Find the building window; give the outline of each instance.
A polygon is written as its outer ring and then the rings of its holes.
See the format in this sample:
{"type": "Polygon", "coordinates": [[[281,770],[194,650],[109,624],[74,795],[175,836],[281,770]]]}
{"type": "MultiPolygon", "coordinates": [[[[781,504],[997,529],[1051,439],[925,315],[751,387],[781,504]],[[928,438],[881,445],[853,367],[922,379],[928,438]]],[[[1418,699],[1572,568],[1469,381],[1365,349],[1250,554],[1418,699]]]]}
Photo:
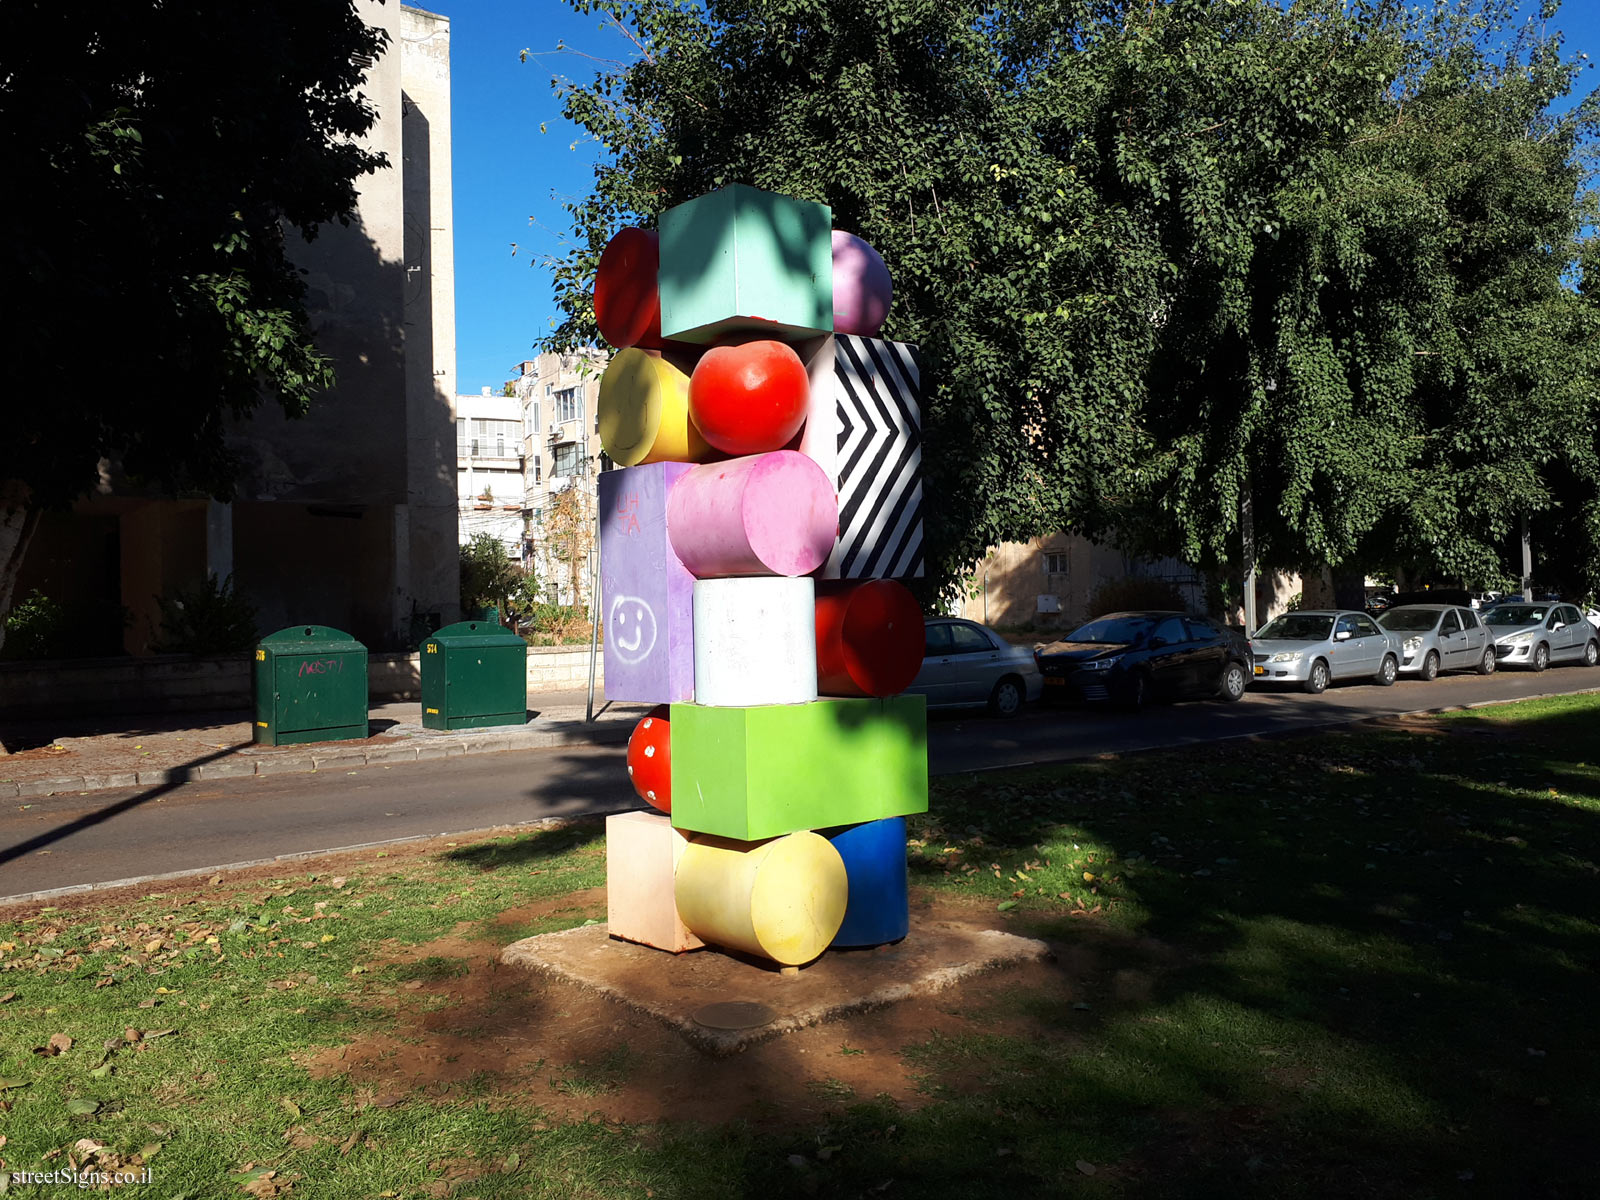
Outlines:
{"type": "Polygon", "coordinates": [[[1044,570],[1046,575],[1064,575],[1068,573],[1068,554],[1064,551],[1048,551],[1043,554],[1044,562],[1044,570]]]}
{"type": "Polygon", "coordinates": [[[563,422],[581,419],[583,415],[583,406],[579,389],[575,387],[564,389],[556,394],[556,418],[557,422],[563,422]]]}
{"type": "Polygon", "coordinates": [[[575,443],[568,443],[555,447],[552,469],[552,476],[570,476],[578,473],[579,458],[578,454],[579,446],[575,443]]]}
{"type": "Polygon", "coordinates": [[[540,455],[533,455],[534,481],[536,484],[542,482],[542,465],[540,455]]]}

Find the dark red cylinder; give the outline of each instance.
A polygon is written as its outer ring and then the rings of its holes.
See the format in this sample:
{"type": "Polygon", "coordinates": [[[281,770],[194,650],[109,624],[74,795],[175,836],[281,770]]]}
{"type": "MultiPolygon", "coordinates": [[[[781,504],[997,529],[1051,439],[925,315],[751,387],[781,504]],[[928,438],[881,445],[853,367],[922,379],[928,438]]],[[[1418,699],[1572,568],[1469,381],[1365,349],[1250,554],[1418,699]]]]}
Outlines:
{"type": "Polygon", "coordinates": [[[823,695],[884,697],[898,694],[911,684],[922,666],[925,642],[924,619],[914,595],[903,585],[893,580],[873,580],[847,583],[817,584],[816,629],[818,692],[823,695]]]}
{"type": "Polygon", "coordinates": [[[629,226],[619,231],[605,247],[598,266],[594,288],[594,305],[597,324],[604,339],[617,349],[637,346],[648,349],[661,349],[659,284],[659,240],[656,232],[629,226]]]}

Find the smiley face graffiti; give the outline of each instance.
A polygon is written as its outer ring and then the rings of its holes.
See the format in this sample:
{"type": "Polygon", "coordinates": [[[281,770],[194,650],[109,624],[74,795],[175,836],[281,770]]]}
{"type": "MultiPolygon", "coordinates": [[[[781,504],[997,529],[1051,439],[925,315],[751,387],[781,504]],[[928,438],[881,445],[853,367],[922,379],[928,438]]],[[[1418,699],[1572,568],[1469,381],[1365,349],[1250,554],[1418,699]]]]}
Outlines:
{"type": "Polygon", "coordinates": [[[606,631],[608,644],[614,648],[621,662],[632,665],[641,662],[651,654],[657,639],[657,619],[650,605],[641,598],[623,595],[615,596],[610,605],[606,631]]]}

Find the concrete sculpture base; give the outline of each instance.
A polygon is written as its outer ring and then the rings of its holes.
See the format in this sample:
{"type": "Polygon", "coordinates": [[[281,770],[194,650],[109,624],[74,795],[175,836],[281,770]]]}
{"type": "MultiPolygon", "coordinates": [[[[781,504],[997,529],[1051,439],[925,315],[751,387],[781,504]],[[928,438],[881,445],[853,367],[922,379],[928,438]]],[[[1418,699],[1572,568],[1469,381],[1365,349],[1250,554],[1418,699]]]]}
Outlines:
{"type": "Polygon", "coordinates": [[[701,1051],[720,1058],[779,1035],[945,989],[978,973],[1048,957],[1046,943],[994,930],[976,931],[940,922],[918,920],[912,936],[900,943],[869,950],[830,951],[796,974],[781,974],[777,966],[709,950],[669,958],[650,948],[612,939],[604,925],[587,926],[525,939],[506,947],[500,961],[579,985],[658,1019],[701,1051]],[[755,1002],[776,1011],[775,1019],[759,1027],[731,1030],[706,1027],[693,1018],[704,1007],[729,1000],[755,1002]]]}

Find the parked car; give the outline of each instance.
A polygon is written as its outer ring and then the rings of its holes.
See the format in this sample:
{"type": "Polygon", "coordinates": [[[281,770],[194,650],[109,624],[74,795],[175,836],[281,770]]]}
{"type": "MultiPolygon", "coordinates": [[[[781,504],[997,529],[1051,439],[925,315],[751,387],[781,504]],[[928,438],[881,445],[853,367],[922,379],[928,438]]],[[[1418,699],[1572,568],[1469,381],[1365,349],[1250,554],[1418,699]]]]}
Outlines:
{"type": "Polygon", "coordinates": [[[1404,644],[1398,635],[1386,632],[1368,614],[1346,610],[1313,610],[1284,613],[1254,634],[1251,640],[1254,656],[1254,679],[1258,682],[1297,683],[1313,695],[1324,691],[1331,680],[1369,678],[1383,687],[1393,684],[1398,674],[1404,644]]]}
{"type": "Polygon", "coordinates": [[[1390,609],[1377,618],[1378,624],[1390,633],[1399,634],[1403,642],[1399,673],[1415,675],[1425,681],[1434,680],[1441,670],[1471,669],[1484,676],[1495,671],[1496,660],[1492,637],[1471,609],[1442,604],[1411,604],[1390,609]]]}
{"type": "Polygon", "coordinates": [[[1016,716],[1026,702],[1039,700],[1042,688],[1041,676],[1030,649],[1011,645],[995,632],[977,623],[955,618],[929,618],[925,624],[925,655],[921,669],[907,692],[925,695],[929,708],[945,708],[987,706],[994,715],[1004,717],[1016,716]]]}
{"type": "Polygon", "coordinates": [[[1242,698],[1249,680],[1250,645],[1242,635],[1209,619],[1166,610],[1111,613],[1091,620],[1067,636],[1036,651],[1047,700],[1059,698],[1082,702],[1115,701],[1136,709],[1150,701],[1216,697],[1230,702],[1242,698]]]}
{"type": "Polygon", "coordinates": [[[1574,605],[1559,603],[1508,603],[1502,602],[1482,616],[1495,642],[1495,654],[1500,665],[1527,667],[1537,672],[1556,662],[1571,661],[1593,666],[1600,661],[1600,635],[1574,605]]]}

